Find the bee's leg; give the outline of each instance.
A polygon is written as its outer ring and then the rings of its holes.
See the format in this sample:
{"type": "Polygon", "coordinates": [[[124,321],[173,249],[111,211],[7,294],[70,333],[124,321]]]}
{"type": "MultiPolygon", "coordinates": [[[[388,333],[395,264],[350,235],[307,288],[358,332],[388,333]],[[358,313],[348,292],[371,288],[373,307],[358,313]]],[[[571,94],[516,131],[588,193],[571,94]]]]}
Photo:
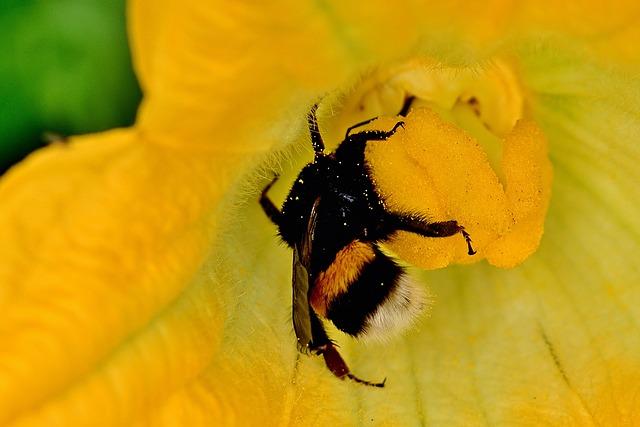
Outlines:
{"type": "Polygon", "coordinates": [[[281,212],[268,197],[267,194],[270,188],[271,188],[278,178],[277,174],[268,185],[262,190],[260,200],[260,204],[268,218],[275,224],[279,226],[281,220],[282,214],[281,212]]]}
{"type": "Polygon", "coordinates": [[[399,113],[397,114],[400,116],[406,117],[410,109],[410,108],[416,97],[412,95],[405,97],[405,99],[402,107],[399,113]]]}
{"type": "Polygon", "coordinates": [[[429,222],[420,217],[406,214],[389,214],[389,220],[391,227],[395,230],[400,230],[412,232],[427,237],[448,237],[460,233],[464,238],[467,244],[469,255],[473,255],[477,252],[472,248],[472,241],[470,236],[466,231],[464,227],[460,225],[455,220],[439,222],[429,222]]]}
{"type": "Polygon", "coordinates": [[[349,143],[365,143],[369,141],[380,141],[385,140],[394,135],[399,127],[404,127],[404,121],[399,121],[390,131],[370,130],[364,131],[357,133],[353,134],[348,137],[349,143]]]}
{"type": "MultiPolygon", "coordinates": [[[[412,104],[416,97],[412,95],[405,98],[403,105],[401,109],[397,115],[402,116],[406,116],[412,104]]],[[[352,130],[365,125],[379,118],[376,116],[353,125],[348,128],[345,135],[345,139],[349,137],[350,133],[352,130]]]]}
{"type": "Polygon", "coordinates": [[[322,137],[320,133],[316,115],[318,104],[314,104],[307,116],[308,126],[311,138],[312,145],[315,153],[316,158],[322,155],[325,147],[322,137]]]}
{"type": "Polygon", "coordinates": [[[356,128],[363,126],[377,119],[378,118],[377,116],[372,118],[371,118],[358,123],[348,128],[345,135],[345,139],[349,137],[351,131],[356,128]]]}
{"type": "Polygon", "coordinates": [[[346,363],[338,351],[337,347],[329,338],[320,320],[310,307],[311,326],[312,332],[312,342],[310,346],[311,351],[323,356],[326,366],[334,375],[340,379],[348,378],[356,382],[373,387],[384,387],[386,379],[379,383],[370,382],[359,378],[351,373],[346,363]]]}

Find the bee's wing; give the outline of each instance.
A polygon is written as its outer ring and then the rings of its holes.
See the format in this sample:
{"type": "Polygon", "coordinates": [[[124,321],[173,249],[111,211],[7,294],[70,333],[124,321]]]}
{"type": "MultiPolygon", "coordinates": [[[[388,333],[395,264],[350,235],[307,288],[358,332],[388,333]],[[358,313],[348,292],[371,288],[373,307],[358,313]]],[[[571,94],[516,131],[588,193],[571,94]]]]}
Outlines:
{"type": "Polygon", "coordinates": [[[317,198],[312,207],[306,230],[300,242],[295,244],[293,250],[292,283],[293,293],[292,310],[294,330],[298,341],[298,348],[301,352],[305,352],[309,350],[312,339],[312,335],[310,313],[311,308],[309,304],[308,297],[310,283],[309,268],[310,270],[311,247],[315,230],[317,214],[317,207],[320,199],[317,198]]]}
{"type": "Polygon", "coordinates": [[[308,297],[309,285],[309,276],[308,271],[302,263],[301,264],[298,246],[296,245],[293,251],[293,265],[292,276],[293,298],[292,308],[293,316],[293,324],[297,339],[299,351],[304,352],[308,350],[312,340],[311,326],[308,297]]]}

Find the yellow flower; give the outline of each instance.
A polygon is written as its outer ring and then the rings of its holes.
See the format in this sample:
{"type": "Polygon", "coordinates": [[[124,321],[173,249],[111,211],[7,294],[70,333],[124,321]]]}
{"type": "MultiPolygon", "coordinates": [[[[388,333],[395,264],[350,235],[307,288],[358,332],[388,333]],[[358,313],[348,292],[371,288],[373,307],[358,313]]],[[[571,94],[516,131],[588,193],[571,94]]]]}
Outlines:
{"type": "Polygon", "coordinates": [[[592,2],[492,2],[488,4],[356,2],[220,2],[193,0],[137,1],[129,7],[134,60],[145,96],[135,127],[75,138],[67,146],[52,146],[30,157],[0,180],[0,423],[7,425],[352,425],[468,425],[501,424],[638,425],[640,418],[636,396],[640,391],[640,285],[636,259],[640,237],[639,187],[640,86],[637,80],[640,6],[635,1],[603,7],[592,2]],[[340,381],[329,374],[318,358],[298,357],[288,316],[290,296],[290,252],[276,244],[273,230],[255,200],[271,169],[309,160],[303,119],[310,105],[322,96],[346,92],[374,69],[388,69],[413,58],[428,58],[451,67],[474,67],[507,57],[522,86],[529,114],[545,134],[554,171],[553,192],[540,249],[519,267],[503,271],[484,262],[419,273],[437,297],[431,316],[404,337],[387,346],[366,346],[340,338],[341,349],[356,373],[371,379],[389,377],[383,390],[340,381]]]}

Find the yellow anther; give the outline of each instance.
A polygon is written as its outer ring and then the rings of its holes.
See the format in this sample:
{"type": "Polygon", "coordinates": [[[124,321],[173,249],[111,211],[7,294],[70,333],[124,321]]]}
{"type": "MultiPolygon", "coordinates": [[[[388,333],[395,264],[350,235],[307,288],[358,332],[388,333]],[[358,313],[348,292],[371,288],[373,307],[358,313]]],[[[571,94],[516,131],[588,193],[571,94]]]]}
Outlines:
{"type": "Polygon", "coordinates": [[[389,242],[389,248],[406,261],[423,268],[438,268],[454,263],[470,263],[483,259],[496,266],[511,267],[520,263],[536,250],[543,232],[544,221],[550,197],[552,174],[544,135],[533,121],[523,118],[525,109],[523,91],[511,66],[501,58],[479,67],[461,68],[445,67],[424,58],[372,73],[343,98],[340,111],[327,126],[329,139],[337,143],[342,140],[346,128],[355,123],[377,116],[381,118],[370,123],[364,129],[391,129],[400,118],[396,117],[407,97],[413,99],[411,110],[405,120],[405,128],[388,141],[369,143],[367,155],[376,184],[391,211],[417,213],[435,221],[457,220],[471,236],[477,254],[469,257],[464,239],[461,235],[444,238],[427,238],[401,231],[389,242]]]}
{"type": "MultiPolygon", "coordinates": [[[[546,141],[534,122],[526,121],[519,122],[503,141],[502,165],[505,181],[504,187],[491,165],[483,148],[472,136],[454,125],[445,121],[437,113],[425,108],[420,108],[411,112],[405,119],[405,129],[388,141],[368,144],[367,158],[372,168],[377,187],[386,199],[388,209],[392,211],[421,213],[434,221],[457,220],[472,236],[477,255],[469,257],[463,237],[459,236],[444,238],[426,238],[400,231],[388,246],[403,259],[422,268],[437,268],[453,263],[467,263],[486,258],[493,266],[510,267],[521,262],[536,249],[542,234],[544,219],[550,195],[551,169],[547,154],[546,141]]],[[[386,129],[394,124],[395,118],[383,118],[372,123],[370,127],[386,129]]]]}

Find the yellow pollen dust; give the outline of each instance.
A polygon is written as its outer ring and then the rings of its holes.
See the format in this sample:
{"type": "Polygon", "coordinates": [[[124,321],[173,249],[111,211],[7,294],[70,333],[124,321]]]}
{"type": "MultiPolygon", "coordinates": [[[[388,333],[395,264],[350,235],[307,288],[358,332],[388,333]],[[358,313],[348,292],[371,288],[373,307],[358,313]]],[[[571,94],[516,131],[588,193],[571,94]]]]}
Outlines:
{"type": "Polygon", "coordinates": [[[379,76],[356,96],[364,107],[350,119],[345,113],[339,120],[356,122],[368,114],[382,116],[362,129],[390,130],[400,119],[406,123],[390,140],[368,143],[366,156],[377,188],[390,211],[420,214],[432,221],[457,220],[470,235],[477,254],[469,257],[464,239],[460,234],[445,238],[428,238],[405,232],[398,232],[387,246],[402,259],[422,268],[430,269],[443,267],[453,263],[471,263],[486,259],[490,264],[505,268],[519,265],[538,248],[543,232],[545,218],[551,194],[552,171],[545,137],[534,121],[524,117],[524,103],[522,93],[511,70],[503,64],[499,63],[485,71],[453,71],[449,69],[426,69],[422,63],[419,67],[406,67],[391,77],[387,74],[384,79],[379,76]],[[398,105],[410,96],[416,98],[406,118],[396,117],[398,105]],[[386,93],[387,101],[380,97],[372,104],[376,91],[386,93]]]}

